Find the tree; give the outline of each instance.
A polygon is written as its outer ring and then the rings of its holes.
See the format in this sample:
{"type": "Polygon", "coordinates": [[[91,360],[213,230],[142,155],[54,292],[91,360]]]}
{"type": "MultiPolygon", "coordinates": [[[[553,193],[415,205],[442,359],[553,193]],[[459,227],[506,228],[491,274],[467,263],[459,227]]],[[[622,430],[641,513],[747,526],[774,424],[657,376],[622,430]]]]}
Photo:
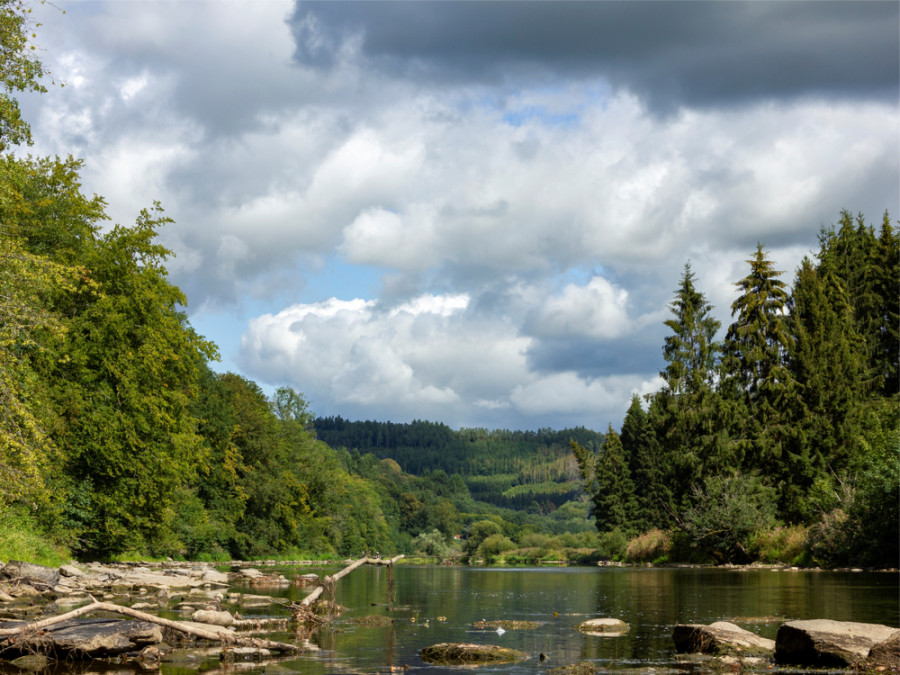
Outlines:
{"type": "Polygon", "coordinates": [[[745,415],[735,417],[736,431],[746,450],[744,457],[745,471],[758,470],[771,477],[783,477],[782,454],[793,433],[786,413],[791,405],[796,405],[796,387],[791,373],[786,366],[787,353],[793,346],[793,339],[788,328],[786,316],[789,295],[771,261],[767,259],[763,246],[759,243],[754,257],[747,261],[750,266],[750,273],[736,284],[741,293],[731,306],[735,321],[730,325],[725,339],[723,364],[725,393],[740,405],[745,415]]]}
{"type": "Polygon", "coordinates": [[[793,425],[797,432],[794,443],[786,449],[792,478],[789,490],[796,495],[790,500],[794,514],[802,519],[810,515],[802,506],[804,496],[821,472],[843,470],[857,451],[860,441],[859,413],[865,393],[863,380],[866,367],[866,353],[860,346],[864,342],[856,330],[852,307],[842,284],[835,275],[825,271],[824,278],[808,259],[804,259],[797,273],[790,302],[789,326],[794,339],[788,358],[788,365],[799,389],[800,401],[792,410],[793,425]]]}
{"type": "Polygon", "coordinates": [[[633,530],[636,510],[637,510],[633,484],[631,479],[628,460],[620,436],[609,425],[600,453],[596,456],[575,441],[571,440],[571,447],[577,459],[586,490],[593,502],[596,527],[602,533],[617,530],[633,530]]]}
{"type": "Polygon", "coordinates": [[[695,277],[688,262],[684,269],[680,286],[669,308],[674,317],[663,322],[673,331],[665,340],[664,357],[668,364],[661,374],[669,389],[675,394],[692,394],[708,389],[712,386],[717,357],[720,347],[714,338],[721,325],[712,315],[713,307],[694,286],[695,277]]]}
{"type": "Polygon", "coordinates": [[[39,82],[45,75],[44,65],[36,56],[36,47],[30,42],[36,36],[29,21],[31,10],[23,0],[1,0],[0,5],[0,93],[0,152],[10,145],[31,144],[32,140],[30,126],[22,119],[18,102],[12,95],[16,92],[30,91],[43,93],[47,89],[39,82]]]}
{"type": "Polygon", "coordinates": [[[163,263],[170,252],[154,241],[158,227],[168,222],[158,206],[152,211],[143,211],[132,228],[117,227],[91,244],[85,254],[85,268],[96,291],[77,293],[64,309],[71,314],[64,350],[66,358],[51,371],[56,405],[63,422],[54,437],[64,452],[70,495],[81,503],[70,524],[80,532],[76,548],[83,554],[105,558],[131,547],[139,547],[167,532],[174,516],[168,500],[178,487],[195,479],[197,470],[206,462],[205,447],[196,432],[196,421],[191,413],[191,397],[197,386],[199,362],[215,356],[215,347],[195,334],[179,308],[187,302],[179,289],[168,282],[163,263]]]}
{"type": "Polygon", "coordinates": [[[668,486],[663,483],[664,474],[658,441],[652,429],[648,415],[643,409],[639,397],[634,394],[622,425],[621,440],[625,455],[629,460],[629,472],[633,482],[635,498],[634,526],[639,532],[663,525],[669,520],[664,507],[670,502],[668,486]]]}

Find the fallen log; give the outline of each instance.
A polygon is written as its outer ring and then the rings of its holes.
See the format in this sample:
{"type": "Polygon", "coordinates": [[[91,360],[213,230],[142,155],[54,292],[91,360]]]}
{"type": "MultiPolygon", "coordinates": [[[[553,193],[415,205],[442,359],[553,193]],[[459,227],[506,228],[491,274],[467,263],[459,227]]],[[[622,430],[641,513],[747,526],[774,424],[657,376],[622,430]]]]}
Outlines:
{"type": "Polygon", "coordinates": [[[374,558],[362,558],[352,563],[334,575],[324,577],[321,584],[317,587],[298,604],[303,607],[308,607],[320,597],[324,593],[326,589],[334,585],[337,581],[365,564],[380,565],[392,565],[404,557],[402,554],[390,559],[374,558]]]}
{"type": "Polygon", "coordinates": [[[281,653],[295,653],[301,650],[296,645],[255,638],[241,637],[226,629],[214,626],[200,627],[195,624],[165,619],[134,609],[96,600],[91,598],[93,602],[63,614],[5,629],[0,629],[0,649],[14,640],[27,635],[35,634],[47,627],[93,612],[108,612],[128,616],[165,627],[186,634],[203,639],[222,642],[229,645],[267,649],[281,653]]]}

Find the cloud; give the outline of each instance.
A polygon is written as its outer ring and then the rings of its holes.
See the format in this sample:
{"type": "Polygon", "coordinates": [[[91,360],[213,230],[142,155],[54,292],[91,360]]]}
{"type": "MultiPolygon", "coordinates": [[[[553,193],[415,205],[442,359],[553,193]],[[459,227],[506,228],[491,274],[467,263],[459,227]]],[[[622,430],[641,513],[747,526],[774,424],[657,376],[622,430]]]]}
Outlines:
{"type": "Polygon", "coordinates": [[[900,214],[897,3],[509,2],[448,3],[366,2],[166,3],[149,1],[72,3],[65,18],[40,6],[49,65],[69,86],[23,100],[23,110],[34,123],[37,153],[84,156],[84,190],[106,196],[112,221],[126,223],[158,198],[175,221],[160,238],[177,255],[168,262],[171,275],[209,326],[229,325],[210,335],[228,353],[241,354],[234,366],[268,387],[286,381],[312,396],[317,412],[354,417],[439,419],[451,424],[534,427],[615,420],[633,390],[645,391],[661,369],[662,321],[687,259],[724,326],[728,326],[735,281],[746,275],[746,259],[761,241],[789,283],[802,256],[816,247],[816,233],[846,208],[877,220],[885,208],[900,214]]]}
{"type": "Polygon", "coordinates": [[[351,57],[379,75],[445,86],[468,82],[514,88],[524,80],[551,82],[557,77],[602,78],[643,98],[653,110],[670,111],[680,106],[701,107],[763,99],[788,99],[804,96],[877,97],[896,102],[900,72],[897,38],[898,9],[895,3],[807,2],[803,3],[745,2],[718,3],[700,2],[522,2],[516,3],[298,2],[290,20],[296,45],[294,59],[307,66],[329,69],[351,57]]]}

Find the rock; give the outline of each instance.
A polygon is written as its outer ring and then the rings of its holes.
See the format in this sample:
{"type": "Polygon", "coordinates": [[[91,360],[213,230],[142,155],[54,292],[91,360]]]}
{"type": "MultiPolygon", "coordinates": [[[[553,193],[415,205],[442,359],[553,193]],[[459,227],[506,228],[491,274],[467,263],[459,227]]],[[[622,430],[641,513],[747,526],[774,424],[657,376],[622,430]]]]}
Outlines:
{"type": "Polygon", "coordinates": [[[891,636],[885,640],[879,642],[874,645],[869,652],[866,662],[866,666],[870,668],[882,667],[897,668],[900,664],[900,629],[891,636]]]}
{"type": "Polygon", "coordinates": [[[488,621],[482,620],[471,624],[474,628],[481,629],[489,629],[494,630],[501,628],[505,630],[528,629],[535,629],[539,626],[538,622],[531,621],[509,620],[500,620],[488,621]]]}
{"type": "Polygon", "coordinates": [[[264,575],[257,569],[253,568],[245,568],[240,571],[240,576],[251,579],[258,578],[264,575]]]}
{"type": "Polygon", "coordinates": [[[492,645],[481,645],[461,643],[442,643],[423,648],[420,652],[420,657],[425,661],[430,663],[450,665],[461,665],[494,662],[508,662],[526,659],[527,655],[522,652],[504,647],[492,645]]]}
{"type": "Polygon", "coordinates": [[[79,577],[84,576],[84,572],[83,572],[78,568],[73,565],[63,565],[59,567],[60,574],[64,577],[79,577]]]}
{"type": "Polygon", "coordinates": [[[192,621],[220,626],[231,626],[234,621],[234,617],[227,611],[220,611],[200,609],[193,612],[191,616],[192,621]]]}
{"type": "Polygon", "coordinates": [[[60,577],[60,573],[58,569],[46,567],[41,565],[16,560],[12,560],[0,570],[0,576],[12,580],[19,580],[24,581],[31,585],[40,585],[51,587],[58,585],[60,577]]]}
{"type": "Polygon", "coordinates": [[[221,657],[224,660],[236,660],[259,659],[271,657],[272,653],[270,650],[262,648],[246,647],[236,647],[222,650],[221,657]]]}
{"type": "Polygon", "coordinates": [[[143,610],[158,609],[159,607],[158,603],[152,602],[139,602],[132,605],[131,604],[131,608],[137,610],[143,610]]]}
{"type": "Polygon", "coordinates": [[[614,618],[597,618],[584,621],[575,628],[580,631],[592,635],[607,636],[611,636],[623,634],[630,630],[630,626],[622,620],[614,618]]]}
{"type": "Polygon", "coordinates": [[[561,667],[554,668],[549,670],[549,675],[595,675],[596,671],[596,667],[592,664],[588,662],[582,662],[577,664],[573,664],[561,667]]]}
{"type": "Polygon", "coordinates": [[[200,577],[201,581],[220,584],[228,584],[229,580],[228,574],[211,569],[203,572],[203,573],[200,577]]]}
{"type": "Polygon", "coordinates": [[[7,652],[25,654],[33,652],[44,653],[55,653],[58,658],[100,658],[142,649],[146,646],[162,643],[162,632],[159,626],[148,622],[110,619],[74,619],[62,623],[46,627],[38,634],[20,638],[5,648],[7,652]]]}
{"type": "Polygon", "coordinates": [[[48,666],[50,661],[47,656],[40,654],[29,654],[15,659],[10,663],[20,669],[30,671],[44,671],[48,666]]]}
{"type": "Polygon", "coordinates": [[[730,622],[715,622],[709,625],[695,624],[677,624],[672,633],[677,653],[703,653],[707,654],[745,656],[750,654],[765,655],[771,654],[775,648],[775,641],[761,637],[730,622]]]}
{"type": "Polygon", "coordinates": [[[896,636],[900,630],[882,625],[820,619],[787,622],[780,627],[776,636],[775,661],[780,665],[795,665],[827,668],[836,667],[850,667],[866,659],[873,647],[896,636]]]}

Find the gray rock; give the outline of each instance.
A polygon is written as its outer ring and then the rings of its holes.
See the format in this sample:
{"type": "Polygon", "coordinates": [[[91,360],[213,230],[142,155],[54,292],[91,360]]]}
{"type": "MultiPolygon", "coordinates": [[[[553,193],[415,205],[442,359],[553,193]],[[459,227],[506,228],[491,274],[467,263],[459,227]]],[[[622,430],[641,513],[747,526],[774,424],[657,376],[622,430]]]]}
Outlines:
{"type": "Polygon", "coordinates": [[[59,567],[60,574],[64,577],[79,577],[84,576],[84,572],[83,572],[78,568],[73,565],[63,565],[59,567]]]}
{"type": "Polygon", "coordinates": [[[789,621],[780,627],[776,637],[775,659],[778,664],[829,668],[834,667],[850,667],[863,661],[869,656],[870,650],[878,644],[894,637],[900,630],[882,625],[819,619],[821,620],[789,621]]]}
{"type": "Polygon", "coordinates": [[[885,640],[877,643],[872,647],[867,658],[866,663],[867,667],[872,668],[876,668],[882,666],[890,668],[897,668],[900,664],[900,629],[891,636],[885,640]]]}
{"type": "Polygon", "coordinates": [[[630,630],[630,626],[625,622],[616,618],[597,618],[584,621],[578,625],[577,629],[582,632],[593,635],[617,635],[625,633],[630,630]]]}
{"type": "Polygon", "coordinates": [[[12,580],[18,580],[26,582],[31,585],[43,585],[51,588],[59,583],[60,577],[60,573],[58,569],[16,560],[12,560],[0,570],[0,576],[12,580]]]}
{"type": "Polygon", "coordinates": [[[220,611],[201,609],[194,612],[191,617],[192,621],[220,626],[230,626],[234,623],[234,618],[228,611],[220,611]]]}
{"type": "Polygon", "coordinates": [[[672,633],[677,653],[697,653],[744,656],[752,654],[759,655],[770,655],[775,648],[775,641],[757,635],[729,622],[715,622],[709,625],[695,624],[677,624],[672,633]]]}
{"type": "Polygon", "coordinates": [[[57,657],[74,658],[99,658],[140,650],[147,646],[162,643],[162,633],[160,627],[149,622],[111,619],[74,619],[62,623],[47,627],[37,634],[27,637],[22,637],[13,644],[6,647],[6,651],[23,654],[32,653],[55,653],[57,657]]]}

